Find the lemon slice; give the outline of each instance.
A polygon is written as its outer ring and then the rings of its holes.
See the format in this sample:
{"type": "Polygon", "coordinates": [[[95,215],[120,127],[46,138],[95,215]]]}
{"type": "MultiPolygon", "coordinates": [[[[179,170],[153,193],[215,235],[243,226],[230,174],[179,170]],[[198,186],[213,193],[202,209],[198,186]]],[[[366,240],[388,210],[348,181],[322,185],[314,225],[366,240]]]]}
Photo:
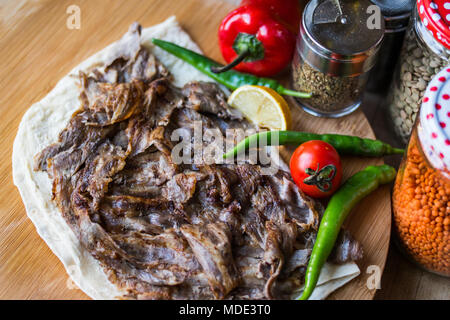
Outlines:
{"type": "Polygon", "coordinates": [[[274,90],[263,86],[245,85],[235,90],[230,96],[228,100],[228,104],[242,112],[245,117],[251,122],[257,125],[261,128],[265,128],[271,130],[289,130],[291,126],[291,113],[288,105],[285,99],[274,90]]]}

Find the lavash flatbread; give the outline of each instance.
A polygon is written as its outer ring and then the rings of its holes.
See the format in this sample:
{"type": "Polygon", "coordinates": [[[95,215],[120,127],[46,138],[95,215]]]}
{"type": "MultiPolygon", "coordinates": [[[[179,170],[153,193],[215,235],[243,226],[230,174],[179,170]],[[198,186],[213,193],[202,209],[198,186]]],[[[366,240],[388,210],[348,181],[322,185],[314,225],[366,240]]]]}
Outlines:
{"type": "MultiPolygon", "coordinates": [[[[52,184],[46,172],[37,172],[33,170],[33,159],[36,154],[49,145],[57,141],[59,132],[65,128],[73,113],[80,105],[79,99],[78,76],[78,70],[87,70],[104,62],[115,56],[119,46],[115,42],[86,60],[76,67],[66,76],[60,80],[52,91],[40,101],[32,105],[25,114],[20,124],[13,148],[13,181],[19,190],[26,209],[27,214],[35,226],[38,233],[63,264],[72,281],[82,290],[93,299],[113,299],[120,298],[124,293],[108,280],[99,263],[83,248],[51,199],[51,190],[52,184]]],[[[195,51],[200,52],[199,48],[181,28],[173,16],[162,23],[142,30],[141,43],[149,49],[168,69],[174,77],[174,84],[179,87],[192,80],[208,81],[212,80],[187,64],[151,44],[151,38],[155,37],[176,43],[195,51]]],[[[349,263],[344,265],[337,265],[327,264],[320,276],[319,285],[313,293],[312,299],[323,299],[337,288],[343,285],[359,274],[359,269],[355,263],[349,263]]]]}

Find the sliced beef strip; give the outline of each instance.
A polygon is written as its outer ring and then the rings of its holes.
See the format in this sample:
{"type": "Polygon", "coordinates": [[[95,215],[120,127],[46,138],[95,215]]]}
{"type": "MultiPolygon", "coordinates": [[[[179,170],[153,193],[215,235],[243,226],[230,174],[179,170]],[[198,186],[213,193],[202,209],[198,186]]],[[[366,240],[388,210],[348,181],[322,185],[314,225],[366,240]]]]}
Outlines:
{"type": "Polygon", "coordinates": [[[263,249],[265,245],[265,239],[266,235],[265,222],[263,215],[258,211],[250,207],[246,212],[246,214],[241,217],[242,224],[241,225],[242,232],[248,236],[248,242],[254,247],[258,247],[263,249]]]}
{"type": "Polygon", "coordinates": [[[91,93],[91,99],[88,98],[88,104],[84,107],[91,112],[86,112],[86,124],[94,126],[105,126],[126,120],[134,114],[142,103],[144,95],[143,91],[144,87],[143,83],[138,80],[134,80],[129,83],[120,83],[116,84],[104,83],[96,83],[97,88],[91,90],[95,90],[95,92],[91,93]]]}
{"type": "Polygon", "coordinates": [[[159,77],[163,77],[168,76],[168,71],[158,62],[157,62],[155,57],[148,52],[148,50],[140,48],[138,52],[137,56],[134,62],[129,69],[129,75],[131,79],[138,79],[144,81],[149,82],[159,77]]]}
{"type": "MultiPolygon", "coordinates": [[[[78,233],[81,243],[104,265],[109,267],[108,272],[117,276],[125,277],[125,279],[134,278],[151,285],[167,285],[172,286],[182,283],[189,273],[189,269],[194,262],[188,266],[184,265],[175,265],[169,266],[165,263],[159,264],[160,260],[150,261],[146,261],[150,258],[138,254],[137,247],[143,245],[145,241],[142,239],[151,237],[141,233],[137,233],[125,236],[107,232],[101,225],[93,221],[88,197],[81,194],[78,189],[73,192],[71,201],[73,212],[77,219],[75,229],[78,233]],[[159,265],[154,268],[154,264],[159,265]]],[[[184,246],[178,245],[179,254],[187,254],[184,246]]],[[[161,238],[158,243],[167,243],[164,245],[171,245],[170,239],[167,238],[163,240],[161,238]]],[[[151,258],[151,253],[148,246],[146,252],[151,258]]],[[[175,248],[172,243],[172,249],[177,249],[175,248]]]]}
{"type": "Polygon", "coordinates": [[[104,72],[96,69],[94,73],[98,82],[120,83],[129,82],[133,79],[137,79],[148,82],[160,77],[164,77],[168,75],[167,69],[161,64],[144,48],[140,44],[141,26],[137,23],[133,23],[126,34],[120,39],[114,51],[106,58],[104,72]]]}
{"type": "Polygon", "coordinates": [[[107,232],[118,233],[124,233],[132,231],[141,232],[154,235],[160,233],[164,230],[172,228],[177,228],[185,223],[183,217],[177,213],[173,204],[166,199],[137,197],[122,195],[114,196],[106,196],[101,203],[100,210],[95,212],[92,217],[92,220],[100,224],[107,232]]]}
{"type": "Polygon", "coordinates": [[[176,108],[182,107],[185,97],[181,94],[180,90],[172,85],[167,78],[159,78],[149,84],[149,86],[145,93],[145,98],[143,108],[143,115],[150,121],[152,126],[166,126],[169,122],[171,115],[176,108]]]}
{"type": "Polygon", "coordinates": [[[201,225],[182,225],[181,231],[189,243],[191,248],[206,274],[212,291],[216,298],[223,298],[233,289],[239,284],[239,275],[233,259],[230,233],[227,226],[222,223],[210,223],[205,226],[201,225]]]}
{"type": "Polygon", "coordinates": [[[116,126],[112,126],[96,128],[87,128],[83,122],[83,115],[78,112],[76,112],[65,129],[59,135],[58,142],[47,147],[35,156],[34,163],[35,170],[40,170],[47,171],[48,165],[48,160],[51,159],[52,164],[60,171],[66,175],[71,176],[82,166],[89,155],[108,137],[117,130],[116,126]]]}
{"type": "Polygon", "coordinates": [[[108,186],[115,174],[119,172],[124,168],[126,155],[125,151],[120,147],[113,145],[108,141],[99,146],[97,156],[87,164],[79,181],[81,185],[81,190],[89,192],[93,200],[93,208],[97,209],[99,208],[99,204],[104,195],[108,192],[108,186]]]}
{"type": "MultiPolygon", "coordinates": [[[[99,262],[111,282],[127,292],[124,298],[143,299],[199,299],[230,298],[249,299],[288,298],[301,284],[307,259],[314,243],[320,216],[315,204],[297,189],[287,173],[280,171],[272,176],[263,176],[261,166],[253,164],[213,164],[203,155],[193,163],[177,163],[172,153],[179,141],[171,141],[176,129],[189,134],[190,157],[197,146],[194,137],[194,129],[215,130],[219,138],[228,138],[226,129],[235,128],[247,130],[255,128],[227,105],[225,96],[215,84],[194,82],[179,90],[170,83],[167,71],[139,42],[140,27],[134,24],[122,39],[115,53],[108,57],[105,64],[80,72],[80,109],[76,111],[55,143],[46,148],[35,157],[35,170],[47,171],[53,183],[53,198],[63,217],[78,237],[83,247],[99,262]]],[[[344,262],[360,257],[361,249],[356,242],[343,233],[330,260],[344,262]]],[[[204,148],[220,144],[211,138],[200,142],[204,148]]]]}
{"type": "Polygon", "coordinates": [[[279,196],[280,200],[286,208],[289,218],[296,222],[301,229],[305,231],[311,229],[317,230],[319,220],[318,213],[312,200],[307,197],[295,184],[292,180],[288,178],[287,173],[279,171],[276,175],[268,177],[272,187],[277,189],[277,193],[279,196]]]}
{"type": "Polygon", "coordinates": [[[128,160],[123,170],[114,177],[114,191],[137,196],[159,196],[161,191],[160,187],[174,176],[177,171],[177,167],[171,161],[170,157],[159,151],[143,153],[128,160]]]}
{"type": "Polygon", "coordinates": [[[166,199],[182,204],[190,200],[194,195],[196,187],[197,180],[199,176],[197,173],[180,173],[172,177],[172,179],[167,182],[162,190],[162,196],[166,199]]]}
{"type": "Polygon", "coordinates": [[[268,299],[265,295],[265,289],[266,279],[262,278],[260,272],[259,263],[264,255],[263,249],[249,245],[244,244],[235,249],[235,262],[242,280],[239,287],[231,292],[232,297],[239,298],[243,295],[251,295],[258,299],[268,299]]]}
{"type": "Polygon", "coordinates": [[[198,82],[194,81],[185,85],[182,90],[184,95],[188,98],[186,106],[200,112],[213,114],[221,118],[227,118],[232,120],[237,119],[242,120],[243,118],[242,114],[237,109],[233,109],[228,106],[225,95],[219,88],[217,84],[209,82],[198,82]]]}
{"type": "Polygon", "coordinates": [[[220,211],[219,216],[219,220],[227,225],[232,235],[232,241],[236,246],[240,246],[245,244],[241,230],[240,225],[241,227],[241,211],[242,207],[238,201],[234,200],[234,201],[227,205],[220,211]]]}
{"type": "MultiPolygon", "coordinates": [[[[134,61],[137,54],[141,48],[140,39],[142,28],[137,22],[133,22],[130,26],[128,30],[124,35],[118,42],[119,43],[115,46],[115,50],[105,59],[106,68],[114,63],[119,58],[125,61],[134,61]]],[[[124,72],[120,69],[121,73],[124,72]]]]}
{"type": "Polygon", "coordinates": [[[333,250],[330,255],[328,260],[334,263],[341,264],[349,262],[354,261],[360,260],[363,256],[363,251],[362,247],[360,243],[354,239],[348,230],[343,229],[340,233],[337,240],[333,250]]]}
{"type": "Polygon", "coordinates": [[[258,262],[259,270],[259,277],[266,280],[264,293],[267,298],[273,298],[272,291],[273,285],[281,271],[283,266],[284,260],[284,254],[281,247],[282,235],[277,225],[270,221],[267,221],[266,225],[266,229],[267,233],[265,239],[264,257],[258,262]]]}
{"type": "Polygon", "coordinates": [[[266,222],[266,233],[264,253],[263,259],[260,261],[259,266],[260,276],[267,280],[265,286],[265,296],[270,299],[275,297],[274,288],[278,277],[279,277],[286,261],[292,253],[297,234],[297,229],[295,223],[287,223],[283,225],[278,225],[270,220],[266,222]]]}
{"type": "Polygon", "coordinates": [[[201,171],[206,175],[205,182],[205,200],[209,202],[219,202],[222,204],[229,204],[233,199],[231,193],[231,186],[234,181],[235,177],[232,171],[225,168],[222,168],[215,165],[212,166],[206,165],[203,166],[201,171]]]}
{"type": "Polygon", "coordinates": [[[169,229],[157,235],[150,235],[139,232],[132,232],[125,234],[113,234],[112,237],[116,243],[130,255],[148,267],[158,267],[162,264],[164,267],[169,266],[175,266],[181,270],[184,269],[185,272],[196,271],[200,267],[192,252],[189,250],[188,245],[184,240],[184,238],[175,233],[173,229],[169,229]]]}
{"type": "Polygon", "coordinates": [[[306,267],[308,263],[310,255],[312,250],[310,249],[298,249],[300,250],[295,250],[287,262],[283,271],[285,274],[289,274],[295,270],[296,269],[302,267],[306,267]]]}
{"type": "Polygon", "coordinates": [[[240,190],[243,197],[246,197],[247,199],[254,194],[258,187],[258,186],[262,180],[262,176],[258,167],[250,165],[245,164],[243,165],[236,165],[235,171],[239,179],[240,190]]]}

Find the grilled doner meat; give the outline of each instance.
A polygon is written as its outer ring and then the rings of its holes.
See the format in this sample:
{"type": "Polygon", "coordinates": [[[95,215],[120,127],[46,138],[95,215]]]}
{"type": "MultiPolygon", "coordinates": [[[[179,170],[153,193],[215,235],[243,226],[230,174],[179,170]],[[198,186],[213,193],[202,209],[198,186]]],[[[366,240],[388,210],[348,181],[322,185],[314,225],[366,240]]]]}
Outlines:
{"type": "MultiPolygon", "coordinates": [[[[260,166],[249,164],[214,164],[201,159],[193,164],[175,162],[171,155],[176,143],[170,139],[175,130],[192,134],[196,124],[225,138],[225,130],[231,128],[253,128],[239,114],[229,108],[224,95],[214,83],[193,82],[180,89],[171,85],[168,71],[139,43],[140,27],[136,23],[123,38],[117,56],[111,57],[103,67],[80,73],[80,107],[60,134],[58,142],[42,150],[35,158],[35,170],[46,171],[53,182],[53,197],[63,216],[86,250],[99,261],[110,281],[126,291],[128,298],[161,299],[289,298],[302,281],[319,222],[319,215],[312,202],[299,191],[286,172],[280,171],[272,176],[262,175],[260,166]]],[[[346,237],[344,242],[353,249],[336,250],[340,263],[353,257],[360,248],[354,240],[346,237]]],[[[206,147],[213,143],[207,140],[201,143],[206,147]]]]}

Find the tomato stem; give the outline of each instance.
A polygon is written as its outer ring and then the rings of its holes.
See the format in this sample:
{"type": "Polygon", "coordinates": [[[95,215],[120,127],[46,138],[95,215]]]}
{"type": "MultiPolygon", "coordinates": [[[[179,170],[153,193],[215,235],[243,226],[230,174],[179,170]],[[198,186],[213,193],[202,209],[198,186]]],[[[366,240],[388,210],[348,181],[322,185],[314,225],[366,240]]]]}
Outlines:
{"type": "Polygon", "coordinates": [[[318,162],[316,171],[310,168],[305,169],[305,173],[309,176],[302,181],[308,185],[314,185],[323,192],[329,191],[332,187],[332,181],[336,174],[336,166],[332,164],[327,165],[323,167],[323,168],[319,170],[319,164],[318,162]]]}

